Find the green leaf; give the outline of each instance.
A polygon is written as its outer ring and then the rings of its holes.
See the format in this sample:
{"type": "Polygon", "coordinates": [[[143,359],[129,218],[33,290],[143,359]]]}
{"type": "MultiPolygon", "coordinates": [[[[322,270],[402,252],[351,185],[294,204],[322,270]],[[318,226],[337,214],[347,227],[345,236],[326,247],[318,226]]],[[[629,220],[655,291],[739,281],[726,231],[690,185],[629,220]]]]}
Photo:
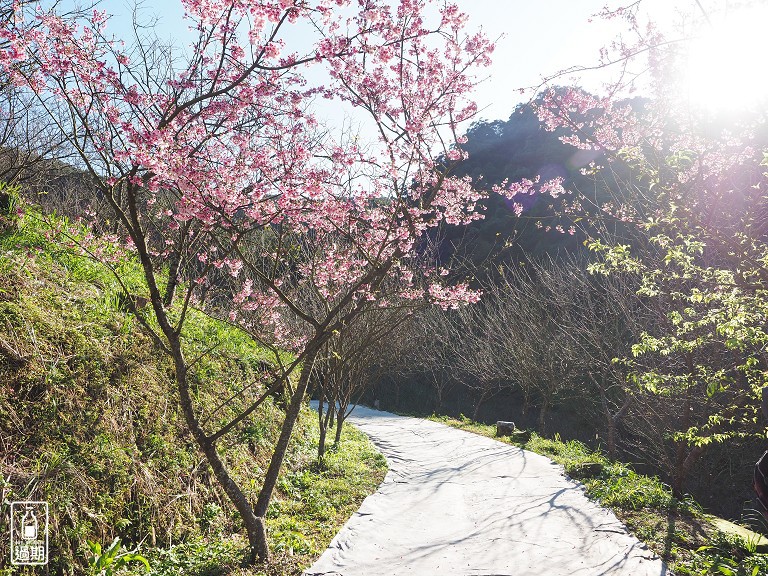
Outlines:
{"type": "Polygon", "coordinates": [[[130,554],[126,554],[121,557],[127,562],[135,561],[143,563],[147,571],[150,571],[150,565],[147,559],[141,555],[132,553],[130,554]]]}
{"type": "Polygon", "coordinates": [[[120,549],[121,542],[120,538],[116,537],[105,551],[104,555],[110,556],[114,556],[115,552],[120,549]]]}

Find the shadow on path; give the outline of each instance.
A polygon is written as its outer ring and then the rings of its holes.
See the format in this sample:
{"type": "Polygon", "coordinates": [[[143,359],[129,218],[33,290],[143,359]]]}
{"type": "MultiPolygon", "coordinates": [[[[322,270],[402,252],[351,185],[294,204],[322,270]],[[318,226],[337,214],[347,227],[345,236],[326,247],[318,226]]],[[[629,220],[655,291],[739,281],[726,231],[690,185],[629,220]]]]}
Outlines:
{"type": "Polygon", "coordinates": [[[561,468],[545,457],[494,440],[421,419],[403,417],[366,408],[356,408],[349,420],[368,435],[385,456],[391,468],[377,492],[366,499],[358,512],[346,524],[323,555],[304,574],[310,576],[454,575],[459,576],[503,575],[528,576],[663,576],[669,574],[666,566],[628,532],[613,514],[586,498],[583,487],[564,476],[561,468]]]}

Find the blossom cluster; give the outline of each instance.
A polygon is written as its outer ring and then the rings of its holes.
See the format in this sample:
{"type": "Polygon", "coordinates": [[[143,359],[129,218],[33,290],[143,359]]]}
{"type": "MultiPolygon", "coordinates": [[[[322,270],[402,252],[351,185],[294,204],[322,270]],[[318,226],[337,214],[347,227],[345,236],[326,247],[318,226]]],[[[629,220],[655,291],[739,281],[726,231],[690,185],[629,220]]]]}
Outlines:
{"type": "Polygon", "coordinates": [[[476,205],[482,197],[470,180],[447,177],[437,158],[447,133],[454,135],[443,156],[458,162],[460,124],[473,116],[477,106],[468,98],[477,68],[488,65],[493,45],[481,34],[465,34],[465,18],[456,5],[428,0],[368,0],[359,3],[348,0],[181,0],[195,40],[186,52],[168,52],[148,62],[147,46],[122,44],[108,35],[108,14],[98,10],[73,16],[17,3],[12,23],[0,33],[0,68],[17,87],[37,94],[61,120],[66,137],[99,182],[100,192],[124,217],[131,244],[160,264],[175,255],[186,264],[190,281],[202,291],[225,274],[234,294],[231,318],[271,331],[275,339],[299,345],[285,319],[286,311],[297,313],[297,294],[315,292],[332,308],[335,301],[372,301],[416,293],[447,308],[476,298],[463,283],[452,287],[438,273],[421,284],[415,279],[430,273],[406,270],[420,261],[418,250],[431,229],[442,224],[465,224],[480,217],[476,205]],[[345,102],[369,114],[380,140],[369,148],[335,140],[321,129],[309,106],[317,96],[345,102]],[[311,45],[302,52],[291,50],[284,31],[297,24],[318,31],[311,45]],[[326,80],[312,84],[307,68],[322,68],[326,80]],[[399,281],[386,284],[387,275],[395,275],[399,281]]]}

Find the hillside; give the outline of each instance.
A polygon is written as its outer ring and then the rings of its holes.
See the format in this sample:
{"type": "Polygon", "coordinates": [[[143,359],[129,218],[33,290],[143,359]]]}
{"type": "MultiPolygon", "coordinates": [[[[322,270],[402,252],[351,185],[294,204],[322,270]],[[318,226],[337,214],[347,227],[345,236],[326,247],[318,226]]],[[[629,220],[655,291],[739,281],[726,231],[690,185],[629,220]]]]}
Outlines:
{"type": "MultiPolygon", "coordinates": [[[[63,230],[88,231],[28,209],[20,219],[4,219],[0,236],[0,471],[3,502],[32,499],[47,500],[51,511],[50,572],[65,574],[84,573],[90,554],[88,541],[106,546],[119,536],[127,550],[136,548],[149,559],[153,574],[225,574],[238,567],[246,544],[234,512],[184,428],[174,390],[171,363],[124,309],[122,292],[106,268],[78,255],[63,230]]],[[[350,429],[341,445],[320,465],[315,461],[316,425],[308,409],[304,409],[267,521],[274,559],[268,573],[295,574],[325,547],[338,528],[383,477],[384,460],[360,434],[350,429]]],[[[196,401],[216,418],[220,401],[234,394],[270,361],[267,355],[242,334],[197,312],[184,336],[189,356],[203,354],[196,367],[196,401]]],[[[281,422],[280,399],[266,401],[220,448],[232,473],[251,498],[256,493],[281,422]]],[[[134,294],[142,294],[141,273],[129,256],[115,254],[113,259],[134,294]]],[[[7,538],[0,539],[0,558],[8,559],[7,538]]],[[[6,511],[0,517],[0,533],[8,534],[6,511]]],[[[0,574],[16,573],[0,567],[0,574]]]]}

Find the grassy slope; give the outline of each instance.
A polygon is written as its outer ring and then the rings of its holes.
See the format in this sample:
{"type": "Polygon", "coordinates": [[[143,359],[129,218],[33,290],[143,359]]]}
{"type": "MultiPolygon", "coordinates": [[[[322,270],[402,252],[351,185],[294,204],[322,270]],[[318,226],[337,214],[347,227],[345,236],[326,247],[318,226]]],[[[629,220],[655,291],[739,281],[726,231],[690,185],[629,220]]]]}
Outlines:
{"type": "Polygon", "coordinates": [[[611,461],[599,452],[593,452],[580,442],[544,438],[533,433],[527,442],[514,442],[508,437],[496,438],[494,426],[477,423],[465,418],[459,419],[441,416],[431,416],[435,421],[522,447],[528,450],[547,456],[564,467],[565,472],[585,485],[587,495],[612,510],[636,536],[666,561],[677,575],[719,574],[723,576],[762,576],[768,574],[768,554],[755,554],[753,541],[717,531],[709,518],[694,501],[678,501],[673,497],[669,488],[657,479],[638,474],[626,464],[611,461]],[[600,463],[602,472],[593,477],[584,473],[590,463],[600,463]]]}
{"type": "MultiPolygon", "coordinates": [[[[138,327],[136,320],[121,309],[117,284],[102,266],[75,255],[63,236],[52,233],[31,211],[17,227],[0,231],[0,486],[4,502],[34,497],[49,501],[52,513],[51,570],[60,573],[81,573],[86,564],[88,539],[107,544],[118,535],[131,547],[138,545],[151,562],[154,574],[225,574],[238,566],[244,548],[239,523],[185,430],[176,404],[171,364],[138,327]]],[[[385,462],[363,436],[349,429],[343,442],[320,467],[315,460],[316,428],[308,408],[302,415],[267,522],[276,562],[266,571],[271,574],[295,574],[325,547],[342,523],[384,476],[385,462]]],[[[226,420],[226,410],[213,410],[219,401],[255,378],[268,356],[239,332],[196,313],[184,336],[190,358],[216,344],[216,348],[195,366],[197,406],[212,413],[212,424],[226,420]]],[[[251,497],[255,497],[269,457],[269,447],[279,431],[281,411],[269,401],[224,446],[225,457],[233,474],[251,497]]],[[[141,274],[135,263],[126,258],[117,265],[132,292],[142,294],[141,274]]],[[[0,539],[0,575],[8,557],[7,540],[0,539]]],[[[7,514],[0,514],[0,533],[7,534],[7,514]]]]}

